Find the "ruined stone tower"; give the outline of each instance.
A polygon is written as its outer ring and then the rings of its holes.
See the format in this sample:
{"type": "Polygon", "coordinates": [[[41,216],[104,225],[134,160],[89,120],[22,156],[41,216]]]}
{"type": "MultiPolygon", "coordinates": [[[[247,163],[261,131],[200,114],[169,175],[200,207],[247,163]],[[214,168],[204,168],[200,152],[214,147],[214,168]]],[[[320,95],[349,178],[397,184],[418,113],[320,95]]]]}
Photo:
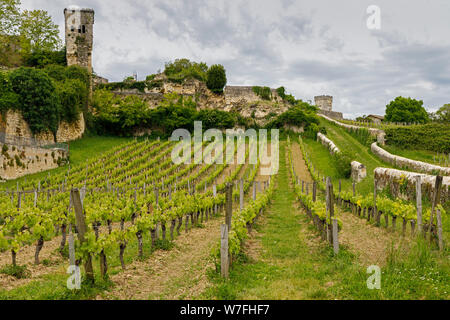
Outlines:
{"type": "Polygon", "coordinates": [[[78,8],[74,7],[69,7],[64,10],[65,22],[65,31],[66,53],[68,66],[77,65],[87,68],[90,73],[92,73],[92,59],[93,37],[94,11],[93,9],[78,8]]]}
{"type": "Polygon", "coordinates": [[[318,96],[314,97],[315,101],[315,105],[319,107],[322,110],[328,111],[332,111],[332,106],[333,98],[332,96],[328,96],[322,95],[323,96],[318,96]]]}

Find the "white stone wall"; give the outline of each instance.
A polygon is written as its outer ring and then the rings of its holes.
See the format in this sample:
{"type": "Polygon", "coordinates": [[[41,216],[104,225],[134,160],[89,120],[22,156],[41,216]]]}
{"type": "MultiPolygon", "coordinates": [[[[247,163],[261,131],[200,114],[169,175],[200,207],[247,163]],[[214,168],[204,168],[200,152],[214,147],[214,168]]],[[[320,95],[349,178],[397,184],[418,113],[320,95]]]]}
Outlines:
{"type": "Polygon", "coordinates": [[[329,139],[326,136],[319,132],[317,135],[317,138],[320,143],[321,141],[321,144],[327,147],[330,151],[330,153],[334,155],[335,154],[340,152],[339,148],[329,139]]]}
{"type": "Polygon", "coordinates": [[[351,163],[352,173],[351,171],[352,180],[356,182],[357,183],[363,180],[367,176],[367,172],[366,167],[362,164],[356,161],[352,161],[351,163]]]}
{"type": "MultiPolygon", "coordinates": [[[[27,123],[19,112],[12,110],[8,110],[6,114],[6,118],[3,125],[5,134],[10,137],[29,138],[34,138],[40,141],[47,142],[50,144],[55,142],[54,139],[53,134],[49,133],[42,133],[34,137],[27,123]]],[[[57,142],[65,142],[81,138],[85,130],[85,122],[82,112],[80,115],[79,120],[70,124],[63,121],[59,125],[56,136],[57,138],[57,142]]]]}
{"type": "MultiPolygon", "coordinates": [[[[419,173],[379,167],[374,170],[374,176],[377,182],[378,189],[382,189],[389,186],[393,195],[404,199],[413,200],[415,195],[416,185],[416,177],[421,175],[422,190],[422,194],[432,200],[436,178],[436,176],[419,173]]],[[[441,203],[450,200],[450,177],[444,176],[441,191],[441,203]]]]}
{"type": "Polygon", "coordinates": [[[408,168],[408,169],[431,174],[434,174],[438,172],[442,175],[446,175],[446,176],[450,175],[450,168],[446,167],[442,167],[424,162],[414,160],[391,154],[377,145],[377,143],[372,143],[371,148],[372,152],[382,160],[395,166],[402,168],[408,168]]]}
{"type": "MultiPolygon", "coordinates": [[[[0,178],[6,180],[15,179],[25,175],[56,168],[58,167],[58,159],[66,159],[67,157],[65,150],[59,149],[48,149],[28,147],[19,147],[14,145],[6,144],[8,151],[0,153],[0,178]],[[19,160],[20,164],[17,163],[16,156],[19,160]]],[[[0,150],[2,150],[3,144],[0,144],[0,150]]]]}

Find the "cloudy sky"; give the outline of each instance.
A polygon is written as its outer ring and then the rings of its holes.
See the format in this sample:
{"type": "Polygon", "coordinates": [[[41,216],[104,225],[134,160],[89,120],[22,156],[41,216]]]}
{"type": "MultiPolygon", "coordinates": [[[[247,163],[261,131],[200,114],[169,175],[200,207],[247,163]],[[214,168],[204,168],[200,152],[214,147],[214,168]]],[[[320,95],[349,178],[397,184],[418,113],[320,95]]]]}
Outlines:
{"type": "Polygon", "coordinates": [[[229,85],[266,85],[274,88],[284,85],[287,91],[304,100],[313,100],[314,95],[331,94],[334,98],[333,109],[344,113],[347,118],[367,114],[384,114],[385,105],[396,96],[410,96],[424,101],[424,105],[430,112],[450,101],[450,1],[446,0],[313,0],[145,0],[22,0],[22,9],[46,9],[60,27],[62,39],[64,26],[63,8],[72,5],[93,8],[95,12],[93,65],[96,73],[114,81],[119,81],[136,71],[140,79],[164,69],[164,62],[184,57],[209,64],[221,63],[226,67],[229,85]],[[369,30],[366,22],[370,15],[366,12],[369,5],[377,5],[381,11],[381,30],[369,30]]]}

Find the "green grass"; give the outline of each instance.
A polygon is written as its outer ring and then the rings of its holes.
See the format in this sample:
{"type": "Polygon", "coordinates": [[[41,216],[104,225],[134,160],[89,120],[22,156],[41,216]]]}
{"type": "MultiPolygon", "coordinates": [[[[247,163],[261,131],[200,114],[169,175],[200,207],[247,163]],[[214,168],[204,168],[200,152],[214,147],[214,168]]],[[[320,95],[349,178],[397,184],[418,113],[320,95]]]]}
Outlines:
{"type": "MultiPolygon", "coordinates": [[[[70,162],[72,167],[83,163],[87,160],[109,150],[114,147],[120,144],[131,140],[133,138],[126,138],[110,136],[88,136],[69,143],[70,151],[70,162]]],[[[54,174],[66,171],[69,165],[66,165],[61,167],[54,169],[30,175],[6,182],[1,185],[4,188],[16,188],[18,182],[20,183],[26,179],[44,179],[49,173],[54,174]]]]}
{"type": "Polygon", "coordinates": [[[15,265],[15,266],[11,264],[12,265],[6,265],[0,269],[0,273],[1,273],[12,276],[18,279],[26,278],[31,275],[29,271],[25,265],[21,266],[19,265],[15,265]]]}
{"type": "MultiPolygon", "coordinates": [[[[207,299],[380,299],[448,299],[450,290],[449,264],[445,256],[432,251],[420,241],[408,255],[400,250],[392,250],[387,266],[382,269],[381,290],[371,290],[367,288],[366,281],[369,276],[366,272],[367,267],[359,264],[354,254],[342,246],[338,256],[334,256],[331,248],[314,237],[315,231],[304,213],[299,210],[293,210],[292,204],[296,203],[295,195],[289,185],[285,157],[280,155],[280,170],[277,179],[277,191],[270,206],[266,211],[263,223],[259,222],[255,227],[261,238],[261,256],[254,259],[242,254],[232,263],[229,280],[222,279],[216,272],[211,270],[209,275],[213,285],[201,296],[207,299]],[[319,244],[311,245],[314,241],[319,244]]],[[[284,142],[279,153],[284,156],[284,142]]]]}
{"type": "Polygon", "coordinates": [[[112,284],[108,281],[97,279],[94,285],[82,283],[81,290],[69,290],[66,285],[69,275],[62,272],[44,276],[42,280],[33,281],[24,286],[19,287],[8,291],[0,288],[0,300],[72,300],[93,299],[101,292],[108,289],[112,284]]]}
{"type": "Polygon", "coordinates": [[[439,158],[435,152],[424,150],[418,150],[402,149],[395,146],[387,145],[382,147],[390,153],[396,155],[411,159],[420,161],[432,164],[444,166],[446,165],[450,165],[450,159],[448,155],[444,155],[440,154],[439,158]],[[439,161],[440,158],[440,163],[439,161]]]}
{"type": "MultiPolygon", "coordinates": [[[[355,160],[365,165],[367,172],[367,176],[364,180],[357,184],[357,192],[365,195],[373,192],[374,174],[374,169],[377,167],[386,167],[391,168],[392,166],[383,162],[370,152],[370,148],[361,144],[357,139],[352,136],[344,129],[332,124],[325,119],[321,119],[321,125],[325,126],[327,133],[327,137],[333,141],[339,149],[351,156],[351,161],[355,160]]],[[[351,190],[352,183],[350,178],[348,181],[345,181],[345,185],[351,190]]],[[[335,180],[333,184],[337,184],[335,180]]],[[[330,176],[333,178],[337,176],[330,176]]]]}

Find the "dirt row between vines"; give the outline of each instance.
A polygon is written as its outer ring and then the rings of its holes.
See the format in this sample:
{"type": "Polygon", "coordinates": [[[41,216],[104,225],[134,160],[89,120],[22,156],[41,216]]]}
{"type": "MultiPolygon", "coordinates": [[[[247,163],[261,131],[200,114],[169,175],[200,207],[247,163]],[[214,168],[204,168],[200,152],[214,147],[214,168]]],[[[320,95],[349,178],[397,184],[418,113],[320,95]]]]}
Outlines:
{"type": "MultiPolygon", "coordinates": [[[[17,265],[26,265],[29,274],[26,278],[18,279],[12,276],[6,274],[0,273],[0,288],[8,290],[23,286],[33,281],[41,279],[43,276],[56,273],[65,274],[68,266],[68,259],[62,257],[58,251],[61,241],[61,235],[58,236],[49,241],[45,241],[39,256],[41,264],[37,265],[34,264],[35,244],[23,246],[17,254],[17,265]]],[[[11,264],[11,251],[0,252],[0,268],[5,266],[11,264]]],[[[222,176],[235,169],[235,165],[229,165],[219,177],[218,182],[222,177],[222,176]]],[[[120,225],[119,223],[115,223],[111,226],[115,229],[119,229],[120,225]]],[[[106,232],[106,227],[102,226],[100,230],[102,232],[106,232]]],[[[193,171],[193,174],[200,170],[200,166],[193,171]]],[[[202,175],[204,176],[209,173],[207,172],[202,175]]],[[[213,188],[210,185],[208,189],[213,188]]],[[[130,223],[126,223],[127,227],[130,223]]],[[[68,238],[66,244],[68,243],[68,238]]]]}
{"type": "MultiPolygon", "coordinates": [[[[183,233],[174,240],[174,248],[168,251],[160,250],[152,254],[150,258],[144,261],[135,260],[125,271],[110,277],[114,285],[112,289],[97,296],[98,300],[108,299],[145,300],[155,300],[162,299],[166,300],[195,299],[199,297],[210,284],[207,275],[208,271],[215,268],[211,253],[213,248],[218,242],[220,238],[220,226],[224,221],[223,214],[205,223],[199,228],[192,229],[187,233],[183,233]]],[[[242,177],[247,167],[245,164],[237,177],[242,177]]],[[[246,203],[252,194],[250,188],[245,197],[246,203]]],[[[257,178],[261,181],[265,181],[265,179],[258,174],[257,178]]],[[[238,204],[234,202],[233,207],[237,208],[238,204]]]]}
{"type": "MultiPolygon", "coordinates": [[[[357,255],[359,262],[366,266],[373,265],[383,266],[386,262],[388,254],[393,246],[395,248],[409,243],[409,239],[398,234],[398,233],[389,231],[384,228],[377,227],[372,224],[368,223],[366,219],[360,218],[338,207],[338,217],[342,220],[343,226],[342,230],[339,234],[339,243],[344,246],[357,255]]],[[[312,181],[312,178],[307,168],[298,143],[292,143],[292,147],[294,167],[297,175],[304,181],[312,181]]]]}

